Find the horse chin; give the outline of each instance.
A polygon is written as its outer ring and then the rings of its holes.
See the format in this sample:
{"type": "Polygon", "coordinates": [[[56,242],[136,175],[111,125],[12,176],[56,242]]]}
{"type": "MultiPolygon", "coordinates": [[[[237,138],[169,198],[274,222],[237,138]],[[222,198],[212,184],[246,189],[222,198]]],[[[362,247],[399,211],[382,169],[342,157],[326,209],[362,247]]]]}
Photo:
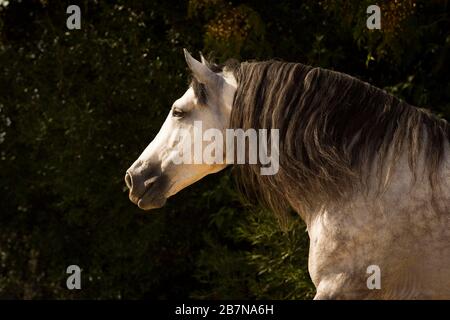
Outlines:
{"type": "Polygon", "coordinates": [[[162,207],[166,204],[167,198],[163,197],[153,198],[155,197],[149,198],[144,197],[139,200],[137,204],[139,208],[148,211],[148,210],[157,209],[162,207]]]}

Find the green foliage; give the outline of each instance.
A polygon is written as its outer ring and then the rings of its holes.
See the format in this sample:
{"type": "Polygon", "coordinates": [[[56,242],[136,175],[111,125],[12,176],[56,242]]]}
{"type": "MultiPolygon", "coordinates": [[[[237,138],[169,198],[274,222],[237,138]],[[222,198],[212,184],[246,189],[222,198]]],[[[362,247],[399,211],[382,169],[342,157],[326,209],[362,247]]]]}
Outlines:
{"type": "MultiPolygon", "coordinates": [[[[216,212],[212,212],[209,219],[208,232],[204,234],[205,240],[205,246],[202,250],[197,261],[198,270],[197,279],[207,287],[196,291],[193,296],[197,298],[222,299],[303,299],[312,298],[314,291],[307,271],[308,241],[305,226],[298,216],[286,230],[282,230],[277,220],[272,213],[261,209],[236,210],[229,207],[223,207],[216,212]]],[[[239,198],[229,186],[228,176],[224,176],[221,181],[219,187],[223,186],[223,190],[227,190],[226,198],[231,200],[231,204],[239,202],[239,198]]]]}
{"type": "Polygon", "coordinates": [[[228,58],[253,59],[279,58],[334,69],[357,76],[389,91],[415,105],[429,108],[444,117],[450,119],[449,46],[449,18],[446,1],[408,1],[397,7],[385,2],[381,3],[386,30],[368,31],[365,27],[367,1],[231,1],[214,0],[166,1],[81,1],[82,29],[70,31],[65,28],[67,1],[12,0],[0,13],[0,298],[112,299],[165,298],[195,298],[303,299],[313,297],[314,290],[307,272],[308,238],[300,218],[296,218],[286,231],[282,231],[271,213],[243,205],[234,189],[230,170],[208,177],[171,198],[166,207],[151,213],[142,212],[129,202],[123,183],[124,172],[159,130],[172,102],[186,90],[188,76],[181,48],[213,54],[220,63],[228,58]],[[83,270],[82,290],[74,292],[65,289],[66,267],[77,263],[83,270]]]}

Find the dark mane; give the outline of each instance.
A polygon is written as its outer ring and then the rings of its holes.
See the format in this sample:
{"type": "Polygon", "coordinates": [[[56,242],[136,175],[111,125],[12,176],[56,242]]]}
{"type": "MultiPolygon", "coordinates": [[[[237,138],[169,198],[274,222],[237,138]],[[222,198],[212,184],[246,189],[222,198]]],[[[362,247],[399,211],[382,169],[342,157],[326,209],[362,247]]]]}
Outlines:
{"type": "Polygon", "coordinates": [[[423,110],[416,108],[373,86],[345,74],[295,63],[268,61],[262,62],[242,63],[235,72],[238,85],[231,117],[231,128],[279,129],[280,139],[280,171],[272,176],[260,176],[259,165],[236,166],[237,176],[243,191],[247,197],[263,203],[282,217],[290,208],[287,199],[298,199],[304,211],[330,201],[338,201],[351,195],[357,185],[363,184],[368,175],[368,168],[374,168],[380,176],[387,172],[386,168],[393,164],[407,149],[410,167],[414,169],[422,152],[425,156],[425,163],[431,179],[435,179],[437,171],[444,155],[445,144],[450,138],[450,129],[448,123],[423,110]]]}

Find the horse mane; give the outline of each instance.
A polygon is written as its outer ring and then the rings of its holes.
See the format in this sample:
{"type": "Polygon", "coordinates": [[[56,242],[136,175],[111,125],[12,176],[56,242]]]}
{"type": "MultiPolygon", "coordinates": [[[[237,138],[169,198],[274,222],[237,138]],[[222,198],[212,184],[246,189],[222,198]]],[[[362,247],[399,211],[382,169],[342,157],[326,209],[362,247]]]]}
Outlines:
{"type": "Polygon", "coordinates": [[[410,168],[415,172],[420,153],[424,154],[425,165],[432,181],[436,179],[439,166],[443,159],[446,141],[450,139],[450,127],[446,121],[438,118],[427,111],[411,106],[382,90],[348,75],[320,68],[315,68],[301,64],[275,61],[241,63],[234,71],[238,84],[230,121],[230,128],[255,129],[279,129],[279,153],[280,169],[276,175],[260,175],[260,164],[235,166],[238,185],[245,196],[262,204],[277,213],[279,218],[286,217],[291,208],[288,199],[295,199],[300,202],[301,210],[307,210],[331,201],[340,201],[351,196],[357,187],[364,186],[372,169],[384,180],[389,169],[407,149],[410,168]]]}

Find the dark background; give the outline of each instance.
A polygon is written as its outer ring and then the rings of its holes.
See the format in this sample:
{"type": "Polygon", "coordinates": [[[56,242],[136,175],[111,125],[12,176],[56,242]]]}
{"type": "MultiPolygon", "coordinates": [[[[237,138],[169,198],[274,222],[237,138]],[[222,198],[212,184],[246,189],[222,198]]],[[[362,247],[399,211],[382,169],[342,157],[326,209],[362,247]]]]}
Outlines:
{"type": "Polygon", "coordinates": [[[245,205],[235,191],[231,168],[207,178],[172,197],[166,207],[149,213],[140,210],[128,200],[123,180],[125,171],[157,133],[172,104],[187,88],[188,74],[182,51],[183,46],[196,54],[199,50],[221,62],[229,58],[242,60],[278,58],[346,72],[386,90],[414,105],[430,109],[444,118],[450,119],[449,48],[449,0],[368,1],[364,0],[252,1],[201,0],[179,1],[37,1],[0,1],[0,299],[139,299],[143,298],[278,299],[307,299],[313,297],[314,290],[307,272],[308,239],[303,223],[297,217],[287,231],[282,231],[270,212],[245,205]],[[381,5],[383,29],[370,31],[366,27],[366,7],[372,4],[381,5]],[[66,288],[66,267],[73,263],[82,267],[82,289],[71,291],[66,288]],[[66,8],[71,3],[81,7],[81,30],[68,30],[66,8]]]}

